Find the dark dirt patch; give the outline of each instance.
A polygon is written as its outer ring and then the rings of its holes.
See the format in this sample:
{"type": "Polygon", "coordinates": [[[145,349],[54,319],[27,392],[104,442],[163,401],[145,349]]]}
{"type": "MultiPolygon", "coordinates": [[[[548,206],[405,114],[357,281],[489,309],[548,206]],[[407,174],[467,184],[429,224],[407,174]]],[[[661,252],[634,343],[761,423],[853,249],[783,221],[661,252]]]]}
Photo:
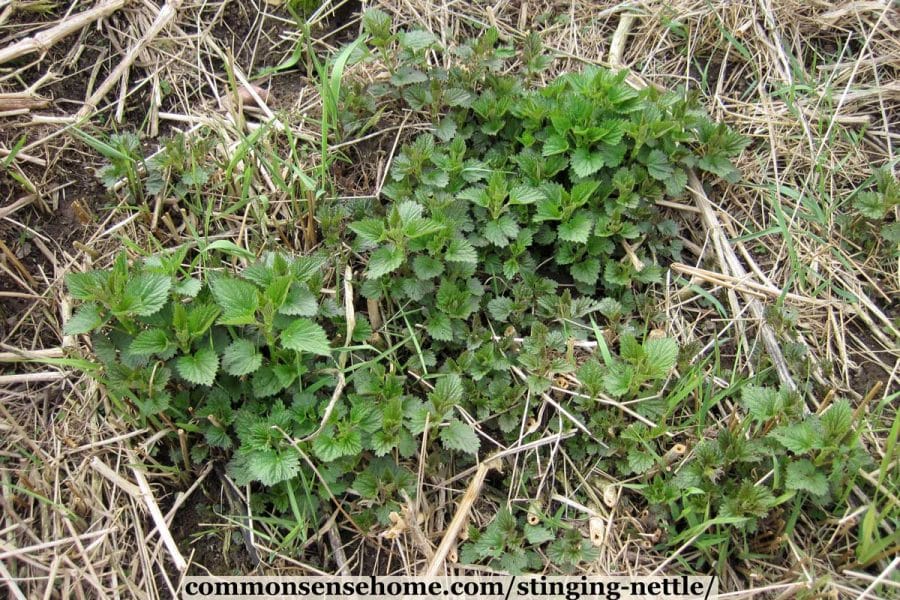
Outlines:
{"type": "MultiPolygon", "coordinates": [[[[238,575],[250,573],[255,567],[244,545],[243,539],[237,526],[225,526],[220,515],[229,511],[221,506],[218,499],[224,496],[221,485],[215,477],[215,473],[211,473],[210,477],[200,490],[195,491],[193,497],[180,508],[171,527],[172,535],[185,558],[191,557],[191,567],[187,575],[238,575]]],[[[170,575],[175,576],[174,570],[170,575]]]]}

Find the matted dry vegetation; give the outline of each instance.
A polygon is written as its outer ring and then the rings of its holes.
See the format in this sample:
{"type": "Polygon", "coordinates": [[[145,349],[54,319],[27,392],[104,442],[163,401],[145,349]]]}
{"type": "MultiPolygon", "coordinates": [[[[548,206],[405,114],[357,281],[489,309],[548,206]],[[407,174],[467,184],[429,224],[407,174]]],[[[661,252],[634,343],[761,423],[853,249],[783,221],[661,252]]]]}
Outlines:
{"type": "MultiPolygon", "coordinates": [[[[282,6],[260,0],[199,2],[0,0],[0,162],[12,152],[0,188],[0,576],[14,598],[174,597],[183,561],[195,572],[366,572],[421,573],[437,551],[455,552],[455,534],[446,532],[467,485],[477,495],[471,518],[477,525],[489,522],[507,491],[479,494],[486,468],[421,482],[423,519],[394,540],[360,534],[348,527],[339,508],[296,557],[267,548],[262,536],[245,539],[237,519],[245,494],[211,466],[197,473],[175,470],[155,452],[166,432],[133,429],[116,417],[100,387],[69,363],[50,360],[88,355],[84,340],[62,336],[61,323],[72,314],[61,280],[68,271],[106,264],[125,239],[147,249],[191,243],[198,229],[250,248],[277,245],[299,251],[310,241],[295,223],[291,199],[259,167],[229,174],[218,172],[220,195],[201,199],[214,206],[209,223],[162,197],[149,200],[150,211],[134,211],[123,193],[107,193],[95,174],[105,160],[74,132],[137,131],[149,155],[179,130],[226,165],[251,131],[288,129],[310,149],[296,160],[316,164],[321,106],[318,84],[302,67],[251,81],[255,74],[288,58],[299,38],[298,26],[282,6]],[[232,213],[225,211],[243,185],[266,200],[232,213]]],[[[878,465],[887,457],[890,472],[883,484],[866,473],[845,515],[818,523],[801,517],[790,537],[772,522],[773,542],[789,549],[775,562],[759,547],[724,566],[720,587],[731,597],[890,597],[897,592],[895,547],[866,568],[853,564],[860,521],[876,488],[898,512],[896,455],[885,445],[896,411],[900,361],[897,301],[900,283],[897,255],[850,215],[850,196],[872,178],[873,166],[896,164],[900,11],[889,1],[828,2],[783,0],[637,2],[500,0],[496,2],[407,0],[372,2],[393,15],[396,24],[427,28],[446,46],[490,25],[512,40],[533,28],[557,58],[547,76],[593,64],[628,67],[636,84],[696,89],[710,114],[752,138],[739,164],[743,182],[707,191],[693,182],[693,203],[667,207],[685,221],[686,264],[674,264],[658,294],[669,332],[681,343],[709,347],[717,337],[728,340],[721,359],[750,374],[771,362],[787,386],[811,379],[813,412],[840,395],[870,415],[861,438],[878,465]],[[698,287],[721,298],[730,315],[725,320],[697,293],[698,287]],[[786,339],[809,354],[799,363],[784,351],[786,339]],[[794,311],[785,318],[770,311],[778,298],[794,311]]],[[[639,510],[624,495],[592,510],[568,499],[562,487],[554,499],[578,517],[599,509],[607,530],[591,574],[667,573],[695,551],[688,542],[674,552],[655,551],[639,510]]],[[[382,184],[398,141],[423,128],[415,115],[388,115],[365,138],[342,143],[352,162],[337,165],[334,178],[342,196],[371,195],[382,184]]],[[[325,3],[309,17],[316,49],[325,55],[358,35],[360,6],[346,1],[325,3]]],[[[560,454],[539,468],[602,497],[602,487],[560,454]]],[[[371,64],[351,67],[344,80],[381,77],[371,64]]],[[[263,154],[283,152],[276,136],[263,136],[263,154]]],[[[900,524],[895,520],[877,524],[886,536],[900,524]]]]}

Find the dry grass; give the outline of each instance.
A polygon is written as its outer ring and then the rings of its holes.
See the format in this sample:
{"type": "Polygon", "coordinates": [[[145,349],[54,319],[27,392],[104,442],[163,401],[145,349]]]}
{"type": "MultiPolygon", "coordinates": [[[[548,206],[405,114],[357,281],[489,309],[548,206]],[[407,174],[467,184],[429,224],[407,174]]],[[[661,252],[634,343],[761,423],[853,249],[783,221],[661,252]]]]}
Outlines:
{"type": "MultiPolygon", "coordinates": [[[[0,273],[5,323],[0,324],[0,573],[14,598],[172,597],[178,585],[178,550],[163,542],[191,494],[203,494],[205,477],[227,487],[209,468],[191,486],[156,452],[161,435],[116,421],[101,390],[69,364],[32,364],[21,360],[38,351],[40,358],[77,357],[87,349],[79,340],[62,338],[60,324],[71,312],[60,282],[67,270],[106,262],[124,238],[145,247],[192,243],[194,230],[250,247],[276,242],[300,250],[306,240],[294,225],[293,199],[274,183],[261,156],[290,151],[273,131],[287,130],[314,149],[321,135],[314,120],[322,111],[315,82],[296,71],[263,79],[249,92],[253,74],[290,56],[299,34],[285,12],[266,2],[51,2],[0,0],[0,161],[26,136],[0,187],[0,273]],[[249,171],[249,202],[239,211],[223,214],[234,199],[229,192],[210,199],[215,217],[206,225],[181,207],[156,198],[148,215],[133,210],[122,193],[104,201],[91,171],[103,160],[70,133],[76,127],[90,132],[135,129],[155,151],[161,136],[178,131],[208,141],[210,156],[226,164],[253,131],[266,127],[258,154],[235,165],[235,181],[249,171]],[[83,23],[70,15],[92,13],[83,23]]],[[[785,360],[765,336],[785,335],[764,311],[779,296],[798,313],[790,337],[807,348],[818,400],[833,391],[895,418],[897,406],[883,406],[900,387],[897,310],[900,276],[898,261],[875,261],[882,252],[858,247],[846,229],[847,198],[882,164],[894,165],[900,90],[900,12],[889,2],[718,1],[626,2],[500,0],[494,3],[406,0],[376,3],[393,14],[396,24],[429,28],[446,46],[487,24],[513,39],[533,27],[558,57],[553,72],[569,71],[585,63],[618,64],[631,70],[636,83],[698,90],[709,113],[754,139],[741,164],[742,184],[706,190],[695,184],[697,204],[677,211],[689,225],[690,263],[674,269],[660,298],[678,341],[706,346],[716,335],[731,338],[738,366],[753,371],[764,354],[778,365],[785,360]],[[727,292],[731,326],[702,305],[688,284],[727,292]]],[[[821,597],[888,597],[893,588],[876,588],[876,580],[891,580],[896,560],[875,572],[835,568],[843,554],[849,565],[860,509],[833,523],[800,522],[783,565],[752,558],[728,566],[720,588],[736,592],[726,597],[791,598],[810,588],[821,597]]],[[[512,451],[514,481],[525,460],[539,460],[538,471],[574,518],[601,518],[606,535],[594,573],[643,574],[663,571],[674,559],[652,551],[653,535],[616,482],[572,462],[550,436],[538,454],[533,446],[512,451]],[[583,507],[567,497],[575,489],[596,499],[594,507],[583,507]]],[[[425,564],[455,553],[455,534],[440,544],[474,472],[462,472],[440,483],[422,478],[420,499],[409,509],[401,535],[369,540],[351,530],[338,511],[306,546],[335,557],[341,571],[421,572],[425,564]]],[[[398,138],[416,130],[415,117],[385,121],[368,142],[366,160],[343,168],[340,196],[372,195],[382,182],[398,138]]],[[[312,17],[318,49],[334,49],[359,31],[358,20],[328,21],[324,9],[312,17]]],[[[874,421],[862,435],[873,456],[883,457],[886,423],[874,421]]],[[[484,525],[496,512],[496,502],[484,495],[467,518],[484,525]]],[[[270,569],[318,572],[294,558],[275,556],[270,569]]],[[[244,500],[241,490],[220,491],[222,505],[244,500]]],[[[195,546],[180,538],[180,552],[190,564],[195,546]]],[[[315,151],[291,158],[316,164],[315,151]]],[[[865,508],[867,496],[859,489],[856,506],[865,508]]],[[[376,77],[356,69],[348,77],[376,77]]]]}

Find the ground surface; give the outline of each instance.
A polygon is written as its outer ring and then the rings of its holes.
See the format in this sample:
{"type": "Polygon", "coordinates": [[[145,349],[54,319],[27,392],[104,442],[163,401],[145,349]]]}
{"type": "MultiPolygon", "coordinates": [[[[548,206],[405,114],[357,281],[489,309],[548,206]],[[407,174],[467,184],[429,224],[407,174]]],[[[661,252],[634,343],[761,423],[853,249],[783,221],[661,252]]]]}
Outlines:
{"type": "MultiPolygon", "coordinates": [[[[256,74],[291,57],[301,27],[279,1],[176,2],[173,14],[80,122],[75,115],[168,6],[161,2],[129,2],[52,44],[0,64],[0,161],[13,152],[0,177],[0,573],[14,597],[171,597],[180,577],[136,486],[142,472],[192,573],[247,573],[264,557],[263,569],[303,573],[326,571],[416,573],[417,542],[358,536],[336,511],[329,524],[288,557],[258,538],[253,552],[239,525],[240,493],[217,468],[179,474],[152,429],[135,429],[116,416],[102,390],[71,363],[46,361],[88,355],[86,341],[61,335],[73,307],[61,283],[66,272],[108,263],[122,245],[147,249],[189,243],[198,224],[191,207],[150,200],[141,208],[119,188],[108,190],[97,175],[107,160],[75,130],[99,137],[134,131],[149,156],[176,132],[216,131],[215,153],[233,151],[254,127],[277,115],[300,137],[318,140],[319,88],[304,63],[255,80],[256,74]],[[235,110],[232,79],[254,82],[269,93],[265,109],[235,110]]],[[[695,206],[671,209],[685,223],[686,262],[706,271],[673,273],[655,291],[672,337],[701,347],[722,336],[720,375],[785,360],[795,378],[809,384],[813,408],[831,394],[847,398],[869,418],[860,423],[860,435],[877,464],[888,464],[883,486],[863,487],[843,513],[804,523],[789,539],[778,538],[790,516],[775,510],[762,525],[782,551],[772,552],[765,535],[722,568],[722,587],[738,597],[895,597],[897,543],[886,545],[884,556],[863,565],[853,563],[861,518],[870,502],[888,497],[879,531],[896,541],[898,470],[890,433],[900,391],[900,279],[896,249],[851,208],[853,192],[870,184],[874,166],[895,168],[900,104],[900,11],[890,2],[749,1],[603,2],[506,1],[482,2],[372,2],[394,16],[394,24],[428,29],[447,45],[491,24],[510,40],[533,27],[556,58],[553,74],[596,64],[627,67],[640,83],[695,89],[711,116],[750,137],[752,143],[739,159],[742,183],[706,188],[721,229],[712,231],[695,206]],[[806,358],[767,357],[759,335],[767,327],[806,351],[806,358]],[[722,264],[713,239],[726,236],[749,278],[722,264]],[[687,283],[711,292],[727,306],[727,319],[683,290],[687,283]],[[769,307],[787,293],[788,317],[755,316],[747,309],[754,299],[769,307]],[[723,334],[732,321],[740,323],[745,341],[723,334]]],[[[372,195],[388,168],[397,141],[424,127],[415,116],[386,113],[366,139],[346,146],[347,161],[336,164],[332,175],[340,197],[372,195]]],[[[257,174],[250,183],[254,193],[268,196],[268,219],[246,213],[214,217],[208,233],[250,247],[274,243],[301,252],[303,244],[288,208],[290,199],[257,174]]],[[[648,573],[668,564],[675,551],[647,544],[639,508],[626,503],[611,518],[614,539],[585,573],[648,573]]],[[[111,2],[0,1],[0,50],[111,2]]],[[[325,8],[307,14],[315,50],[324,57],[359,34],[359,2],[325,2],[325,8]]],[[[457,481],[441,490],[427,537],[436,545],[467,481],[457,481]]],[[[490,477],[475,511],[477,522],[487,524],[504,498],[503,480],[490,477]]],[[[225,206],[241,186],[224,180],[213,198],[225,206]]],[[[346,81],[376,78],[379,73],[351,67],[346,81]]],[[[315,143],[303,159],[315,163],[315,143]]],[[[895,206],[884,222],[896,220],[895,206]]]]}

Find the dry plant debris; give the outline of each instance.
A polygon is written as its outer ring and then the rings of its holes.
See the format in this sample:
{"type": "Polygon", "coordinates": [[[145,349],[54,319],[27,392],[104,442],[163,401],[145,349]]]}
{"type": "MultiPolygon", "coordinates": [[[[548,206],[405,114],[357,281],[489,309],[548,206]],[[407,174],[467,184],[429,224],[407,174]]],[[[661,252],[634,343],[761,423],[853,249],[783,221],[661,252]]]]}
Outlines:
{"type": "MultiPolygon", "coordinates": [[[[507,570],[526,546],[544,567],[557,568],[575,551],[570,567],[596,574],[662,574],[691,563],[718,574],[730,597],[889,597],[896,592],[899,515],[896,449],[900,327],[897,204],[883,206],[877,167],[896,173],[900,12],[893,1],[833,2],[798,0],[631,2],[529,0],[489,2],[265,1],[167,2],[0,0],[0,462],[0,577],[13,597],[174,597],[182,572],[398,573],[507,570]],[[433,125],[423,111],[386,109],[356,123],[342,122],[315,58],[333,57],[362,31],[360,14],[374,5],[392,17],[396,29],[430,32],[438,47],[455,48],[491,26],[512,46],[534,32],[555,61],[533,75],[536,86],[589,65],[625,67],[632,86],[692,90],[711,117],[749,138],[737,183],[712,185],[691,176],[688,196],[656,203],[680,222],[683,253],[649,295],[663,333],[693,351],[657,389],[683,391],[708,413],[703,428],[663,432],[660,460],[643,473],[617,477],[595,458],[580,463],[565,445],[573,437],[604,445],[610,435],[583,422],[571,406],[587,396],[632,422],[654,427],[637,400],[583,392],[583,372],[564,373],[526,401],[534,411],[511,446],[493,438],[475,414],[460,414],[460,426],[474,426],[493,461],[444,460],[425,450],[433,439],[415,439],[422,451],[405,464],[414,476],[385,516],[393,526],[366,527],[351,510],[373,502],[328,489],[321,507],[330,517],[285,537],[282,523],[267,522],[253,511],[258,492],[220,467],[191,465],[186,432],[172,422],[138,427],[119,416],[114,398],[83,372],[90,349],[84,337],[63,331],[74,312],[65,274],[108,266],[124,247],[133,256],[185,246],[198,253],[225,248],[233,266],[246,265],[258,248],[281,249],[300,255],[341,235],[340,218],[308,211],[316,202],[365,202],[382,195],[405,145],[433,125]],[[874,462],[860,471],[838,514],[822,515],[789,503],[765,514],[743,548],[714,549],[734,542],[728,535],[711,536],[702,522],[675,541],[659,528],[660,510],[634,491],[659,476],[689,470],[719,431],[768,436],[731,392],[736,381],[762,374],[804,393],[797,419],[822,419],[846,399],[860,445],[874,462]],[[488,559],[485,540],[506,533],[508,563],[488,559]],[[539,525],[549,518],[562,523],[561,543],[551,553],[539,525]],[[688,371],[699,377],[692,387],[673,383],[688,371]],[[332,135],[342,125],[353,133],[339,140],[332,135]]],[[[359,343],[387,349],[407,327],[395,305],[360,296],[362,270],[326,274],[334,285],[321,291],[345,326],[346,341],[366,316],[372,335],[359,343]]],[[[608,321],[588,339],[568,340],[567,356],[582,364],[619,344],[621,331],[608,321]]],[[[389,63],[349,61],[337,88],[359,92],[388,78],[389,63]]],[[[417,366],[407,374],[423,399],[433,392],[435,380],[417,366]]],[[[515,351],[529,343],[528,331],[495,331],[515,351]]],[[[346,393],[342,377],[329,392],[327,417],[346,393]]],[[[433,67],[450,56],[426,46],[421,55],[433,67]]],[[[625,244],[627,259],[640,266],[643,246],[625,244]]],[[[297,446],[317,479],[329,476],[297,446]]],[[[758,393],[788,411],[786,395],[758,393]]],[[[514,366],[510,381],[527,382],[530,374],[514,366]]],[[[364,115],[367,98],[358,92],[353,110],[364,115]]],[[[792,475],[810,475],[801,460],[792,475]]]]}

